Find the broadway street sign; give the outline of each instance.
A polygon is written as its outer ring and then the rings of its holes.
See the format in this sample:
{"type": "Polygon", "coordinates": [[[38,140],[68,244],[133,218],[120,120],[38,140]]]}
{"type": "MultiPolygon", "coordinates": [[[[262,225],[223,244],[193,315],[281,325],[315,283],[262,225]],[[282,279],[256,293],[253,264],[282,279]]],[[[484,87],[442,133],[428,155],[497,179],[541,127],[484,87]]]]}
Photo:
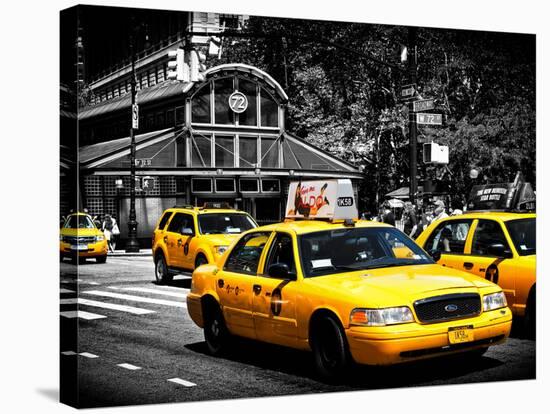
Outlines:
{"type": "Polygon", "coordinates": [[[413,112],[420,112],[428,110],[434,109],[435,105],[433,99],[429,99],[425,100],[421,100],[415,101],[413,103],[413,112]]]}

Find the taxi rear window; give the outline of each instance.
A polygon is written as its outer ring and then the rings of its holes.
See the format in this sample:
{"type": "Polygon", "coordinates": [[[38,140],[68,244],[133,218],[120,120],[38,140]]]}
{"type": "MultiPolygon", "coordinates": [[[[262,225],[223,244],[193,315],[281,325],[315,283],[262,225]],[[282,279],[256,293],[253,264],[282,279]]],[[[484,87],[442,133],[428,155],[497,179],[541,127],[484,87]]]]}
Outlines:
{"type": "Polygon", "coordinates": [[[165,212],[160,221],[158,227],[159,230],[163,230],[165,227],[169,219],[172,214],[172,212],[165,212]]]}

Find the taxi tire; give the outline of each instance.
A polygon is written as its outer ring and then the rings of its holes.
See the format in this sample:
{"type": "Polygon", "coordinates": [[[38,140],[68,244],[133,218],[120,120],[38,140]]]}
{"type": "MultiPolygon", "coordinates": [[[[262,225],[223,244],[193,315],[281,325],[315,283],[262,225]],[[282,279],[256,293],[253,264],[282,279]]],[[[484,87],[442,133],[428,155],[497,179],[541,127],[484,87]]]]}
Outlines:
{"type": "Polygon", "coordinates": [[[229,332],[226,327],[222,312],[218,305],[213,303],[207,303],[204,309],[204,337],[209,353],[214,356],[222,356],[227,349],[230,338],[229,332]]]}
{"type": "Polygon", "coordinates": [[[207,259],[203,254],[198,254],[195,261],[195,269],[202,265],[207,264],[208,264],[208,260],[207,259]]]}
{"type": "Polygon", "coordinates": [[[313,351],[314,361],[317,372],[322,379],[330,381],[336,381],[340,380],[350,365],[351,359],[345,335],[343,330],[339,322],[335,317],[326,315],[320,318],[312,325],[313,330],[311,337],[311,347],[313,351]]]}
{"type": "Polygon", "coordinates": [[[106,263],[107,259],[107,255],[103,255],[105,256],[97,256],[96,258],[96,262],[99,263],[106,263]]]}
{"type": "Polygon", "coordinates": [[[170,274],[163,254],[162,253],[157,256],[155,263],[155,276],[157,284],[164,284],[172,281],[174,276],[170,274]]]}
{"type": "Polygon", "coordinates": [[[535,288],[533,287],[530,292],[528,297],[525,314],[524,320],[524,324],[525,334],[528,339],[536,339],[536,301],[535,288]]]}

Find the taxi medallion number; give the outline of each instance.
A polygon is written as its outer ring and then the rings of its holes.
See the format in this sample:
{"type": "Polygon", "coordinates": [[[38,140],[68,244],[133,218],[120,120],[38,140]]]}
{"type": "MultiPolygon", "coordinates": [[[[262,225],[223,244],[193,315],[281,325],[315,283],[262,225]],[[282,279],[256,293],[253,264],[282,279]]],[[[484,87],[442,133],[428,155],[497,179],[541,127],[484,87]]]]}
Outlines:
{"type": "Polygon", "coordinates": [[[474,339],[474,333],[472,324],[467,326],[464,326],[449,328],[448,335],[449,340],[450,344],[455,344],[468,342],[472,342],[474,339]]]}

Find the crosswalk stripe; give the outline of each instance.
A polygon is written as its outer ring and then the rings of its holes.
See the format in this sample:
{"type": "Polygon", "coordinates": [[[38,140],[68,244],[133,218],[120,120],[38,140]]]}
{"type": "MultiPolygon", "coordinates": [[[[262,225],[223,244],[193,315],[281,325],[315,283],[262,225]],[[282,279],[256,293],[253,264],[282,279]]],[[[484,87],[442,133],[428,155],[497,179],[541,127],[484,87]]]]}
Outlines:
{"type": "Polygon", "coordinates": [[[122,364],[117,364],[117,366],[130,370],[139,370],[142,368],[131,364],[125,363],[120,363],[122,364]]]}
{"type": "Polygon", "coordinates": [[[64,351],[60,353],[67,356],[69,356],[77,355],[77,353],[73,351],[64,351]]]}
{"type": "Polygon", "coordinates": [[[109,288],[111,289],[120,290],[140,292],[145,293],[149,293],[163,295],[167,296],[183,298],[185,299],[187,297],[187,293],[179,293],[168,291],[157,290],[148,288],[140,287],[122,287],[110,286],[109,288]]]}
{"type": "Polygon", "coordinates": [[[61,288],[60,291],[60,293],[75,293],[75,291],[73,290],[61,288]]]}
{"type": "Polygon", "coordinates": [[[191,387],[196,386],[196,384],[179,378],[171,378],[173,379],[168,379],[167,381],[176,383],[182,385],[186,387],[191,387]]]}
{"type": "Polygon", "coordinates": [[[92,295],[108,297],[138,302],[150,303],[162,305],[178,307],[185,308],[187,307],[186,303],[182,302],[178,302],[160,299],[149,298],[145,297],[131,295],[121,294],[113,292],[92,290],[83,292],[81,293],[92,295]]]}
{"type": "Polygon", "coordinates": [[[86,352],[81,352],[83,353],[79,353],[78,355],[93,359],[94,358],[98,358],[98,356],[97,355],[86,352]]]}
{"type": "Polygon", "coordinates": [[[83,311],[77,310],[75,311],[70,311],[60,312],[60,315],[67,318],[79,318],[87,320],[91,320],[105,318],[107,317],[105,316],[91,313],[83,311]]]}
{"type": "Polygon", "coordinates": [[[190,290],[191,289],[172,286],[161,285],[157,285],[156,287],[162,290],[172,290],[180,292],[183,291],[189,292],[190,290]]]}
{"type": "Polygon", "coordinates": [[[80,279],[61,279],[61,283],[76,283],[94,285],[99,285],[99,283],[97,282],[91,281],[87,281],[80,279]]]}
{"type": "Polygon", "coordinates": [[[63,305],[66,304],[73,304],[86,305],[94,307],[98,307],[108,309],[121,311],[139,315],[153,313],[155,313],[155,311],[144,309],[123,305],[109,303],[90,300],[82,298],[70,298],[66,299],[61,299],[60,303],[63,305]]]}

